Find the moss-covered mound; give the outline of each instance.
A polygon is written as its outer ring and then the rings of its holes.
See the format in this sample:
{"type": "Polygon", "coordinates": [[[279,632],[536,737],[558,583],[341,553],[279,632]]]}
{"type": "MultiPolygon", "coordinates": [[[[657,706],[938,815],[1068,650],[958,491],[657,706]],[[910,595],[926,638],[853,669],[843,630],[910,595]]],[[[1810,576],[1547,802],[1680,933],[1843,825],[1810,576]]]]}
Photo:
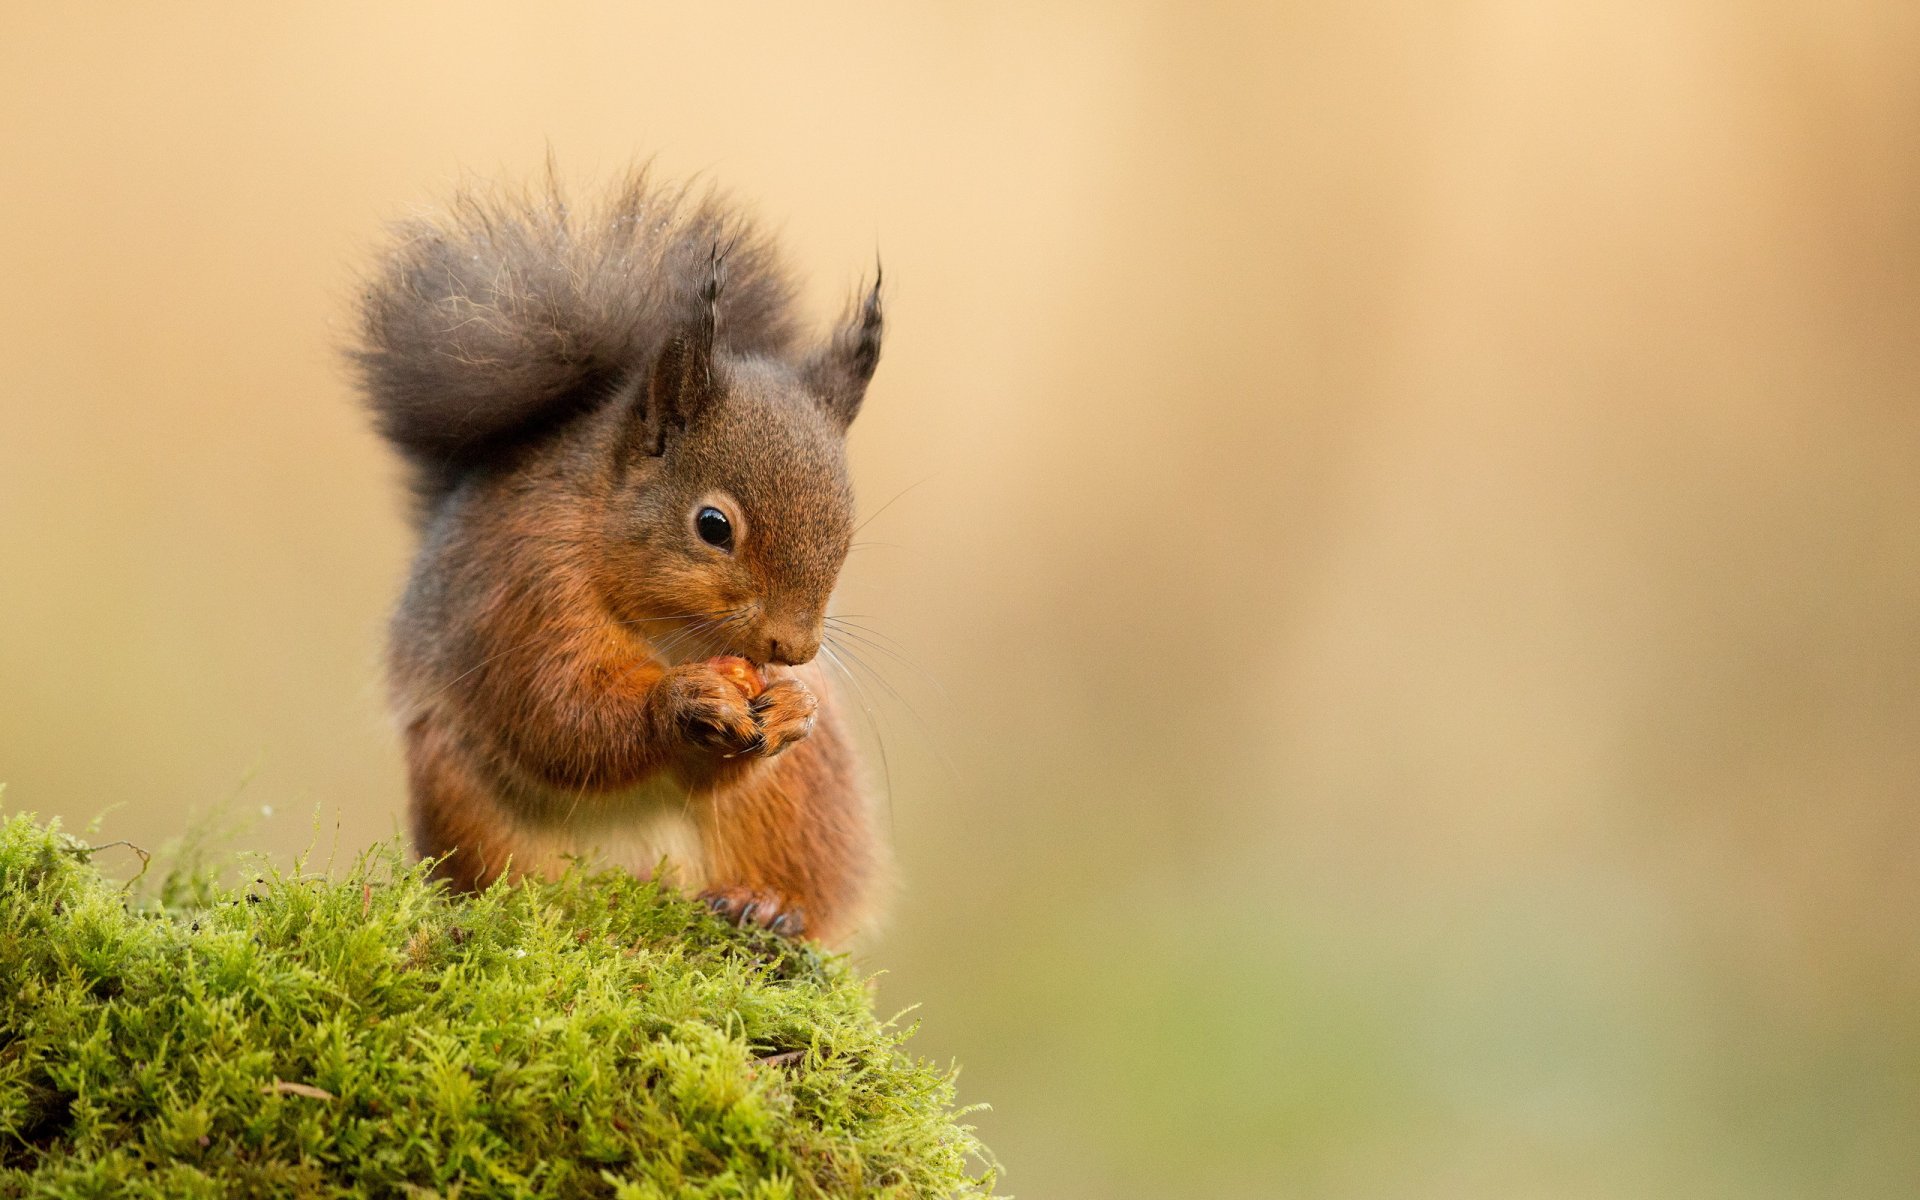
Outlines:
{"type": "Polygon", "coordinates": [[[902,1053],[904,1033],[875,1021],[864,984],[842,963],[766,934],[732,929],[695,904],[624,876],[577,874],[555,885],[497,887],[475,898],[451,897],[393,854],[371,856],[344,879],[267,875],[242,891],[214,890],[190,905],[137,905],[93,868],[87,846],[25,816],[0,822],[0,1196],[925,1197],[986,1194],[991,1189],[945,1073],[902,1053]]]}

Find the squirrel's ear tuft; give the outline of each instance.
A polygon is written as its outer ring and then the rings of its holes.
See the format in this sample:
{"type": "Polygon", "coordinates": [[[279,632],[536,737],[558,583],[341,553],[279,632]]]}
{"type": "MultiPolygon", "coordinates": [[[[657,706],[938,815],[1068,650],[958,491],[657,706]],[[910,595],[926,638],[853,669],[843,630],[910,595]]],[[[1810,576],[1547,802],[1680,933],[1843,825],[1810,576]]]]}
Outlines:
{"type": "Polygon", "coordinates": [[[881,302],[881,272],[877,261],[873,287],[853,307],[847,319],[828,345],[807,364],[806,377],[809,386],[818,394],[827,410],[844,429],[850,425],[860,409],[867,386],[878,364],[883,326],[881,302]]]}
{"type": "Polygon", "coordinates": [[[683,430],[709,405],[714,393],[714,364],[718,300],[724,281],[724,256],[717,243],[712,250],[707,278],[700,290],[700,315],[665,342],[654,361],[635,416],[635,443],[642,453],[660,456],[670,435],[683,430]]]}

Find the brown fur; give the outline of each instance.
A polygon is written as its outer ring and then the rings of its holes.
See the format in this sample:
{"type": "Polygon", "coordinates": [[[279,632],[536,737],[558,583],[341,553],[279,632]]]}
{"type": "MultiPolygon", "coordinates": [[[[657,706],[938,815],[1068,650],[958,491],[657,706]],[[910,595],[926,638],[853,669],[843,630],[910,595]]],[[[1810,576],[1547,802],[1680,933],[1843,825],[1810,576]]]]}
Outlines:
{"type": "Polygon", "coordinates": [[[879,356],[878,282],[842,331],[813,353],[796,353],[787,284],[764,240],[718,202],[659,192],[636,177],[600,213],[576,218],[553,188],[540,196],[462,196],[446,220],[409,222],[367,294],[356,360],[382,431],[415,467],[424,539],[391,638],[391,678],[408,750],[415,844],[455,886],[478,889],[501,875],[554,874],[573,856],[610,858],[640,872],[663,868],[733,917],[842,942],[865,916],[878,856],[857,769],[830,687],[812,660],[853,525],[842,443],[879,356]],[[734,542],[718,549],[699,536],[694,515],[709,506],[725,514],[734,542]]]}

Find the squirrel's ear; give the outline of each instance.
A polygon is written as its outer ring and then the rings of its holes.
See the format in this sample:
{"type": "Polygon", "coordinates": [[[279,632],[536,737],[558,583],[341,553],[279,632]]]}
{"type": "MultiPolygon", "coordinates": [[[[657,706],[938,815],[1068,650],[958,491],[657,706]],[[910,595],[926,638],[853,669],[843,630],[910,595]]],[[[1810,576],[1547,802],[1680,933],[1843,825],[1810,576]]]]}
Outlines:
{"type": "Polygon", "coordinates": [[[881,273],[877,262],[873,287],[854,306],[847,319],[828,345],[807,364],[806,381],[843,429],[850,425],[860,409],[867,386],[878,364],[883,326],[881,303],[881,273]]]}
{"type": "Polygon", "coordinates": [[[708,279],[700,289],[701,315],[664,343],[652,366],[635,415],[635,442],[642,452],[654,457],[662,454],[669,436],[686,428],[710,402],[714,390],[713,369],[717,320],[717,302],[724,278],[724,260],[718,244],[713,248],[708,279]]]}
{"type": "Polygon", "coordinates": [[[693,330],[671,337],[659,352],[639,399],[634,417],[633,442],[640,452],[650,456],[661,455],[670,436],[686,428],[709,400],[712,389],[712,347],[693,330]]]}

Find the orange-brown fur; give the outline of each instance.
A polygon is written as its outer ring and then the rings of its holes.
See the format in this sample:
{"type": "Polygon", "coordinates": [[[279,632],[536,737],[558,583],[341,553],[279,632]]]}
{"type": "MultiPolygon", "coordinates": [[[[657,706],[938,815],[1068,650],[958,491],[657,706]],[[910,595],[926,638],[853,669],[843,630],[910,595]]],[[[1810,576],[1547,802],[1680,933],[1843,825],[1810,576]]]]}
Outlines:
{"type": "Polygon", "coordinates": [[[843,442],[879,353],[878,286],[832,341],[802,355],[784,309],[790,290],[764,243],[726,209],[633,181],[600,213],[578,218],[557,198],[463,197],[448,220],[409,226],[369,290],[357,360],[383,430],[414,466],[424,537],[391,638],[391,677],[407,748],[415,844],[456,887],[479,888],[502,875],[555,874],[573,857],[609,859],[643,874],[659,867],[733,917],[841,943],[866,917],[879,855],[855,760],[816,654],[827,601],[852,534],[843,442]],[[725,545],[701,532],[707,509],[723,514],[725,545]]]}

